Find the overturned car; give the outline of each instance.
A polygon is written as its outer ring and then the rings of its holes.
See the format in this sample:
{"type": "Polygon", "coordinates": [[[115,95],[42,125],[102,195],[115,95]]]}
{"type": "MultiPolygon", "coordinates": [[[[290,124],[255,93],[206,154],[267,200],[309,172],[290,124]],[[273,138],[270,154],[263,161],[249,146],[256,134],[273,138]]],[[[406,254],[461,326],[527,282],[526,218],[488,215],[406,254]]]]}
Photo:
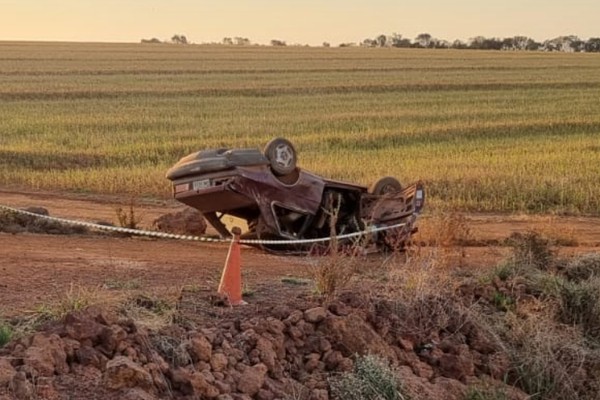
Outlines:
{"type": "MultiPolygon", "coordinates": [[[[243,219],[247,222],[248,230],[242,234],[242,239],[277,240],[287,240],[323,238],[355,232],[370,231],[374,228],[394,227],[388,230],[378,230],[366,236],[368,243],[380,249],[402,250],[415,230],[414,223],[424,204],[424,189],[420,182],[404,187],[393,177],[382,177],[369,188],[360,185],[326,179],[297,167],[297,153],[292,143],[281,137],[270,141],[262,152],[258,149],[232,149],[222,148],[198,151],[183,158],[167,172],[167,178],[172,181],[175,199],[202,212],[206,219],[223,238],[232,235],[223,222],[223,216],[230,215],[243,219]]],[[[307,252],[315,249],[315,245],[288,243],[284,244],[255,243],[262,248],[274,252],[307,252]]],[[[338,243],[344,244],[357,243],[354,237],[338,243]]],[[[367,246],[362,236],[361,246],[367,246]]],[[[326,242],[319,247],[327,246],[326,242]]]]}

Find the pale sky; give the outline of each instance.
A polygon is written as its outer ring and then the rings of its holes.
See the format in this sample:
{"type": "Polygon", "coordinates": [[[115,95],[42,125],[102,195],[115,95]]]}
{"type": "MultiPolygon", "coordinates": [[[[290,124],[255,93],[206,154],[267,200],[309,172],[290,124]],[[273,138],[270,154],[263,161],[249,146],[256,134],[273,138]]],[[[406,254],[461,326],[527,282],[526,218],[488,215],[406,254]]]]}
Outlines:
{"type": "Polygon", "coordinates": [[[43,40],[121,42],[138,42],[143,38],[169,39],[173,34],[184,34],[192,42],[220,42],[223,37],[247,37],[254,43],[268,44],[272,38],[294,43],[320,45],[324,40],[336,45],[342,42],[359,42],[368,37],[395,32],[412,39],[419,33],[428,33],[437,38],[450,40],[459,39],[466,40],[474,36],[501,37],[524,35],[540,40],[573,34],[585,39],[600,36],[600,0],[428,0],[422,1],[410,0],[206,0],[0,0],[0,40],[43,40]]]}

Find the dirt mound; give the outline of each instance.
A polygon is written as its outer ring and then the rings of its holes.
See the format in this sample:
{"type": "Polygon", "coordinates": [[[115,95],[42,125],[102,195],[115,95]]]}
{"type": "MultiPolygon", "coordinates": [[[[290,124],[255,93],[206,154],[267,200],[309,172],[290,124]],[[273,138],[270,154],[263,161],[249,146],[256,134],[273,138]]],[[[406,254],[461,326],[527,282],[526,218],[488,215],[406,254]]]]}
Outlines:
{"type": "MultiPolygon", "coordinates": [[[[24,232],[48,234],[80,234],[87,233],[88,229],[82,226],[67,225],[62,223],[45,219],[39,218],[35,216],[4,210],[0,210],[0,232],[14,233],[20,233],[24,232]]],[[[29,207],[22,210],[43,216],[49,216],[48,210],[41,207],[29,207]]]]}
{"type": "Polygon", "coordinates": [[[202,214],[196,210],[191,208],[187,208],[182,211],[164,215],[156,219],[153,223],[153,227],[159,231],[177,234],[190,235],[202,235],[206,233],[207,224],[202,214]]]}
{"type": "Polygon", "coordinates": [[[148,331],[127,320],[118,320],[94,308],[69,314],[61,321],[32,336],[14,341],[0,350],[0,398],[89,399],[93,398],[112,399],[204,398],[229,399],[279,399],[292,398],[321,400],[330,398],[329,378],[353,370],[359,355],[373,354],[393,368],[403,387],[415,399],[463,399],[470,385],[479,383],[500,388],[512,399],[525,399],[524,394],[500,381],[508,369],[507,356],[498,345],[474,324],[457,317],[435,331],[426,343],[412,333],[394,309],[394,304],[382,300],[372,301],[350,293],[333,302],[316,306],[307,301],[304,307],[296,301],[293,306],[277,305],[256,316],[236,312],[212,325],[187,330],[176,323],[158,331],[148,331]]]}

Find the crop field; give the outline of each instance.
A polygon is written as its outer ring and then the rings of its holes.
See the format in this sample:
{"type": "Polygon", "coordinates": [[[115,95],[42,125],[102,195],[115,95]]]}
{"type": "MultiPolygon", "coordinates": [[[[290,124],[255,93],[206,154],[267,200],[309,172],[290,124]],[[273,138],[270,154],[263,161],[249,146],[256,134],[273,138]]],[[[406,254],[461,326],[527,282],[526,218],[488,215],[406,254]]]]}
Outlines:
{"type": "Polygon", "coordinates": [[[600,54],[526,53],[443,50],[345,48],[185,46],[160,44],[85,44],[0,42],[0,187],[117,194],[169,198],[171,189],[163,174],[184,154],[211,147],[263,146],[273,136],[287,137],[297,146],[300,166],[326,176],[368,184],[384,175],[395,175],[402,181],[424,180],[432,207],[476,211],[600,214],[600,54]]]}

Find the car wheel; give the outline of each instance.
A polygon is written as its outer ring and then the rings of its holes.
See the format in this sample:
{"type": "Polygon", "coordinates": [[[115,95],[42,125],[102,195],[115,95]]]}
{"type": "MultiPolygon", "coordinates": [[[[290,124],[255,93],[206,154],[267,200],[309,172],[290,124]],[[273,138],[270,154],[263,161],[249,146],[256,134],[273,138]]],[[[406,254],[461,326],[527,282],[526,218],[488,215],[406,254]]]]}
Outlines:
{"type": "Polygon", "coordinates": [[[402,186],[396,178],[392,177],[383,177],[374,183],[369,189],[369,193],[377,195],[380,195],[388,193],[393,193],[398,192],[402,190],[402,186]]]}
{"type": "Polygon", "coordinates": [[[291,173],[296,169],[297,157],[296,151],[290,141],[282,138],[275,138],[268,143],[264,151],[266,158],[270,161],[271,168],[276,175],[283,176],[291,173]]]}

